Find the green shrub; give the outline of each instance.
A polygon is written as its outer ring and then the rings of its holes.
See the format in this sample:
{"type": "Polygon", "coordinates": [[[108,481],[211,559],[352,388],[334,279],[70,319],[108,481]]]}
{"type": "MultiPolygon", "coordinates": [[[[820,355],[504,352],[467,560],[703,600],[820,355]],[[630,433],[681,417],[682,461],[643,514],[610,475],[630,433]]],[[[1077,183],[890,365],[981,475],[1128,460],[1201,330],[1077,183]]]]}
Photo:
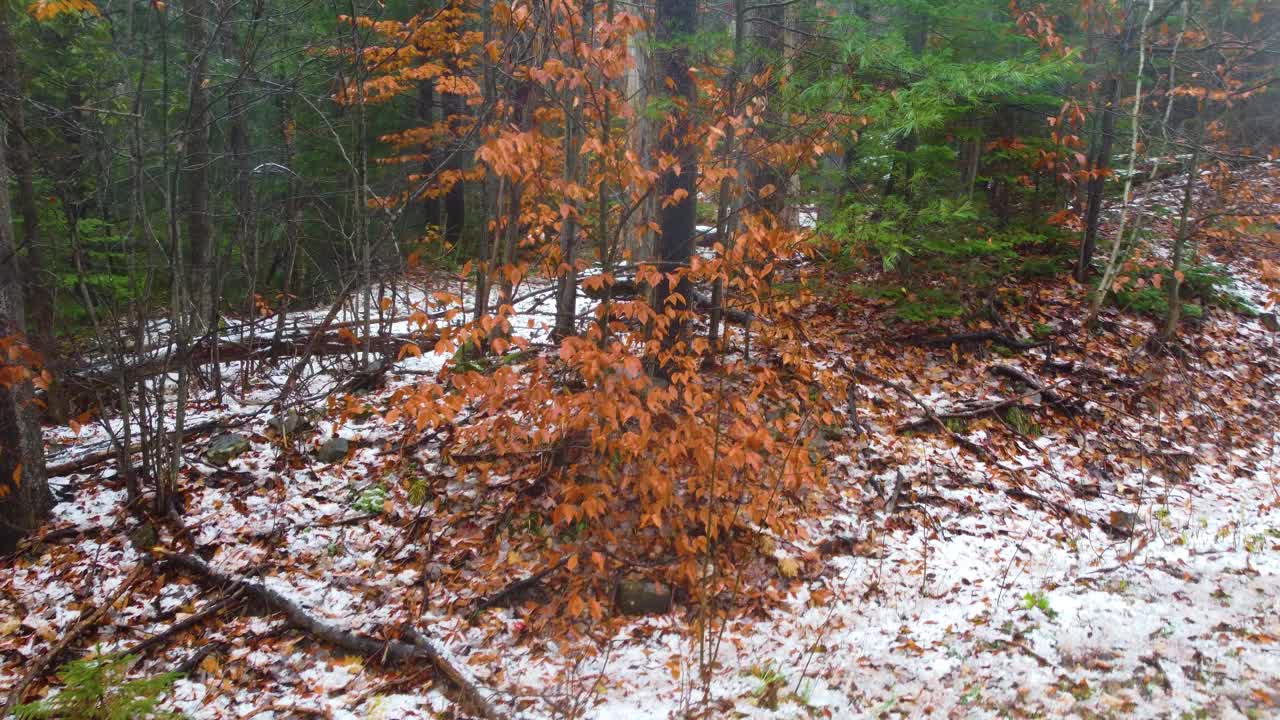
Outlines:
{"type": "Polygon", "coordinates": [[[73,661],[63,665],[58,674],[63,686],[52,696],[37,702],[19,706],[15,710],[15,716],[20,720],[43,718],[58,718],[68,720],[134,720],[142,718],[181,718],[180,714],[157,710],[160,699],[181,675],[173,672],[131,680],[127,678],[128,669],[139,659],[136,655],[103,655],[97,657],[73,661]]]}
{"type": "MultiPolygon", "coordinates": [[[[1236,292],[1234,279],[1224,266],[1212,262],[1198,265],[1182,267],[1183,279],[1179,294],[1186,301],[1197,300],[1201,303],[1183,302],[1182,313],[1183,318],[1200,318],[1203,313],[1202,305],[1219,307],[1250,316],[1255,316],[1258,311],[1236,292]]],[[[1173,281],[1168,268],[1144,267],[1134,274],[1127,276],[1121,288],[1112,292],[1111,299],[1114,304],[1124,310],[1157,317],[1165,317],[1168,312],[1168,283],[1173,281]],[[1156,287],[1154,277],[1160,276],[1160,286],[1156,287]]]]}

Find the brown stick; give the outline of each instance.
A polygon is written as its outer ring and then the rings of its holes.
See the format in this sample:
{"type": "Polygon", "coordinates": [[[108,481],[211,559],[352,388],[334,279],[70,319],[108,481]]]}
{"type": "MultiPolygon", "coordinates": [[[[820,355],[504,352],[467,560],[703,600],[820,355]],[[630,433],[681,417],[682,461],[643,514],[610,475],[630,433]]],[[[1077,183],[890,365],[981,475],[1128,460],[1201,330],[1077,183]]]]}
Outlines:
{"type": "Polygon", "coordinates": [[[1047,387],[1040,381],[1028,373],[1014,366],[1003,364],[998,364],[988,367],[988,371],[994,374],[1014,379],[1041,393],[1045,402],[1064,407],[1064,400],[1055,393],[1053,388],[1047,387]]]}
{"type": "Polygon", "coordinates": [[[149,560],[145,560],[137,565],[116,591],[92,612],[67,631],[59,641],[34,662],[30,669],[12,689],[0,714],[4,718],[21,703],[30,685],[40,678],[51,664],[82,634],[90,628],[97,628],[103,616],[122,597],[133,588],[142,577],[149,564],[149,560]]]}
{"type": "Polygon", "coordinates": [[[155,646],[165,642],[177,635],[203,622],[234,602],[240,591],[234,591],[230,594],[219,598],[209,603],[199,611],[171,626],[162,632],[140,641],[124,652],[128,655],[138,655],[155,646]]]}
{"type": "Polygon", "coordinates": [[[855,367],[850,370],[856,376],[862,379],[871,381],[894,390],[913,401],[939,429],[945,433],[961,446],[984,458],[996,460],[990,451],[963,437],[951,430],[932,408],[921,400],[911,391],[903,385],[875,375],[859,367],[855,367]]]}
{"type": "Polygon", "coordinates": [[[1034,388],[1017,396],[1003,399],[967,409],[941,413],[933,412],[927,417],[908,421],[897,426],[895,430],[899,432],[921,428],[937,420],[958,419],[970,419],[994,414],[1005,409],[1020,406],[1023,400],[1033,395],[1043,393],[1047,390],[1043,388],[1034,388]]]}
{"type": "Polygon", "coordinates": [[[165,554],[166,562],[219,585],[235,589],[284,614],[292,626],[310,634],[325,643],[347,651],[369,657],[384,665],[390,665],[417,660],[426,660],[453,685],[470,711],[485,720],[498,720],[502,717],[490,704],[478,688],[464,675],[418,631],[411,629],[407,632],[413,643],[406,643],[394,640],[382,641],[333,627],[320,621],[279,593],[265,586],[215,570],[198,557],[184,554],[165,554]]]}
{"type": "Polygon", "coordinates": [[[547,576],[563,567],[569,561],[567,556],[531,575],[511,582],[495,593],[483,599],[475,605],[474,609],[468,614],[468,618],[473,618],[481,613],[529,590],[544,580],[547,576]]]}

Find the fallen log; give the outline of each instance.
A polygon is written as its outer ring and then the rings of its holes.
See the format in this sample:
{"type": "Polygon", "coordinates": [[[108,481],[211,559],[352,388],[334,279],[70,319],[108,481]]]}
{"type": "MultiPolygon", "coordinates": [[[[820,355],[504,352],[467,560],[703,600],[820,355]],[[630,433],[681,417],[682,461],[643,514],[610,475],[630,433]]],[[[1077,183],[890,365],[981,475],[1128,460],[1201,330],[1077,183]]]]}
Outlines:
{"type": "Polygon", "coordinates": [[[848,368],[841,359],[841,364],[858,378],[870,381],[891,389],[908,398],[921,409],[932,422],[958,444],[982,458],[997,461],[990,450],[973,442],[953,431],[937,413],[910,390],[901,384],[873,374],[861,367],[848,368]]]}
{"type": "Polygon", "coordinates": [[[1024,342],[995,331],[978,331],[942,336],[934,336],[916,335],[899,338],[899,342],[928,347],[948,347],[952,345],[966,345],[990,342],[1004,346],[1014,350],[1027,350],[1051,344],[1049,340],[1033,342],[1024,342]]]}
{"type": "MultiPolygon", "coordinates": [[[[358,353],[363,347],[336,332],[318,335],[304,334],[280,338],[267,337],[232,341],[198,342],[183,354],[153,356],[120,368],[70,370],[63,379],[64,391],[74,398],[92,398],[101,393],[110,393],[119,387],[122,372],[127,384],[173,371],[180,366],[191,368],[207,365],[247,361],[268,361],[303,356],[309,357],[338,355],[358,353]]],[[[384,357],[395,357],[406,343],[433,342],[433,338],[408,335],[377,335],[370,339],[369,351],[384,357]]]]}
{"type": "MultiPolygon", "coordinates": [[[[73,460],[47,466],[46,473],[48,477],[59,477],[75,473],[105,462],[117,459],[121,454],[115,447],[82,456],[73,460]]],[[[184,428],[182,434],[183,440],[221,430],[240,426],[257,416],[257,412],[237,417],[233,420],[209,420],[184,428]]],[[[127,451],[131,455],[141,450],[141,443],[133,443],[127,451]]],[[[178,435],[171,430],[168,434],[170,441],[178,435]]]]}
{"type": "Polygon", "coordinates": [[[165,553],[166,563],[198,576],[207,581],[237,591],[285,615],[290,625],[311,635],[325,643],[354,654],[360,654],[385,665],[392,665],[421,660],[427,661],[454,687],[469,712],[486,720],[497,720],[502,717],[492,706],[473,682],[469,679],[423,635],[415,629],[406,630],[411,643],[392,640],[383,641],[337,628],[322,622],[279,593],[261,584],[214,570],[200,558],[191,555],[176,553],[165,553]]]}
{"type": "Polygon", "coordinates": [[[1004,410],[1022,406],[1024,400],[1036,394],[1042,394],[1047,390],[1043,387],[1032,389],[1020,395],[958,410],[943,412],[934,411],[932,415],[907,421],[898,425],[895,429],[896,433],[919,429],[927,426],[938,420],[944,421],[958,419],[964,420],[987,416],[994,415],[1004,410]]]}
{"type": "MultiPolygon", "coordinates": [[[[603,300],[607,295],[610,299],[617,300],[637,297],[645,291],[646,287],[631,279],[619,279],[606,288],[583,289],[584,294],[595,300],[603,300]]],[[[755,318],[753,314],[737,308],[723,307],[723,315],[728,322],[744,327],[751,325],[755,318]]],[[[696,312],[705,314],[710,313],[713,307],[713,300],[711,294],[695,287],[692,292],[693,308],[696,312]]]]}
{"type": "Polygon", "coordinates": [[[988,371],[994,374],[1015,380],[1040,393],[1043,401],[1059,407],[1064,410],[1072,410],[1071,403],[1063,398],[1051,387],[1047,386],[1042,382],[1028,373],[1014,366],[1003,364],[989,366],[988,371]]]}

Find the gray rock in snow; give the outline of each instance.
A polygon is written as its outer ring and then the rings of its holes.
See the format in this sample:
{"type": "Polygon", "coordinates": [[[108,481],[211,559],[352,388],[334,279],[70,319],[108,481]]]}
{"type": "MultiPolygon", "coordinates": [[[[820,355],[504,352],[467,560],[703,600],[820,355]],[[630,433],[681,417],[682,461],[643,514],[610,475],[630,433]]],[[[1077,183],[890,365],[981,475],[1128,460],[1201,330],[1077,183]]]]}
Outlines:
{"type": "Polygon", "coordinates": [[[671,587],[653,581],[643,580],[620,580],[616,589],[616,607],[623,613],[628,615],[663,614],[670,610],[672,603],[671,587]]]}
{"type": "Polygon", "coordinates": [[[326,441],[317,449],[316,454],[317,459],[325,463],[334,463],[345,459],[350,449],[350,441],[344,438],[338,437],[334,437],[326,441]]]}
{"type": "Polygon", "coordinates": [[[250,442],[246,436],[236,433],[225,433],[216,436],[211,439],[205,451],[205,457],[212,465],[225,465],[232,459],[250,450],[250,442]]]}

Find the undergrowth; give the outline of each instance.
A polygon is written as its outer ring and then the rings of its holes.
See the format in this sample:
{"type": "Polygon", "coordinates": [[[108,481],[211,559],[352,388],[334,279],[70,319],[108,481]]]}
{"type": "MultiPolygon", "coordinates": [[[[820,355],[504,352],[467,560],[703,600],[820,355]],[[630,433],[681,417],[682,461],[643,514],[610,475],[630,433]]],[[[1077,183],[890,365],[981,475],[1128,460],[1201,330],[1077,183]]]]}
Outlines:
{"type": "Polygon", "coordinates": [[[59,718],[67,720],[134,720],[140,718],[181,718],[180,714],[157,710],[161,699],[179,677],[179,673],[170,672],[148,677],[128,679],[128,671],[138,659],[138,655],[102,655],[74,661],[64,664],[57,675],[63,684],[51,696],[39,701],[19,706],[14,710],[17,720],[33,720],[39,718],[59,718]]]}

